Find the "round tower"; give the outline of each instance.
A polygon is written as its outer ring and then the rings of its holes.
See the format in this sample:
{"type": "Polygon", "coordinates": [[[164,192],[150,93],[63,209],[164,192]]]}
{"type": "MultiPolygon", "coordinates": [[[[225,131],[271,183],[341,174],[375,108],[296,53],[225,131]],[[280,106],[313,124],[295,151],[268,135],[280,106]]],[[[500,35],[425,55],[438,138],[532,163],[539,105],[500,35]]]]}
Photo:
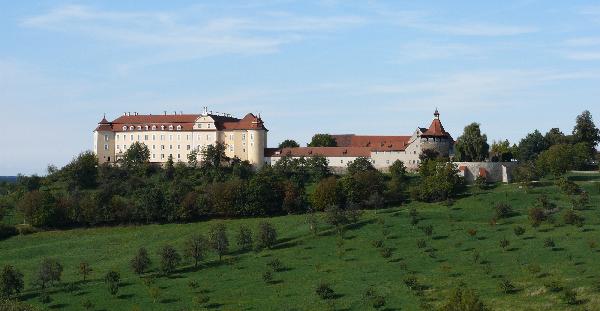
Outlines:
{"type": "Polygon", "coordinates": [[[454,141],[452,137],[449,133],[445,131],[440,119],[440,114],[437,108],[434,113],[434,118],[430,126],[426,131],[422,133],[420,137],[421,151],[428,150],[433,150],[441,156],[446,157],[450,156],[452,148],[454,141]]]}
{"type": "Polygon", "coordinates": [[[266,146],[267,140],[267,130],[264,126],[263,122],[259,115],[258,117],[254,117],[252,121],[250,129],[246,130],[249,138],[248,151],[248,161],[253,165],[258,168],[262,167],[264,164],[264,150],[266,146]]]}

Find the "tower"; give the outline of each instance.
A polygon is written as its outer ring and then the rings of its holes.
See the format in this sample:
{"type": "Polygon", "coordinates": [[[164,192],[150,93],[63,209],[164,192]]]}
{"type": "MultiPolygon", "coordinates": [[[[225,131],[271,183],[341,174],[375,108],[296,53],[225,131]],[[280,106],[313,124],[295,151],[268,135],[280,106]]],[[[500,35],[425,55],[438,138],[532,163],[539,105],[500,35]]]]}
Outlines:
{"type": "Polygon", "coordinates": [[[446,132],[441,122],[440,118],[440,114],[437,108],[434,113],[434,118],[431,124],[427,130],[421,134],[420,141],[421,147],[421,151],[428,149],[437,152],[440,156],[445,157],[450,156],[454,141],[450,134],[446,132]]]}
{"type": "Polygon", "coordinates": [[[115,154],[114,133],[112,130],[112,124],[106,120],[105,114],[100,122],[99,122],[97,127],[94,131],[94,152],[96,155],[100,164],[105,163],[116,162],[115,154]]]}

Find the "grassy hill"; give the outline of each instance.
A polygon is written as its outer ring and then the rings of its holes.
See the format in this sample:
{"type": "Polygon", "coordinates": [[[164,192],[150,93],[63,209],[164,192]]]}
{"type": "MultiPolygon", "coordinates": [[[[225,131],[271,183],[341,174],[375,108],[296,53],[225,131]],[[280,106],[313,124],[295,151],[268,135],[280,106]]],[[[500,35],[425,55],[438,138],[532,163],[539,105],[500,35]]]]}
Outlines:
{"type": "Polygon", "coordinates": [[[199,310],[207,309],[236,310],[320,310],[334,307],[338,310],[360,310],[372,308],[362,296],[370,286],[386,298],[386,307],[390,310],[415,310],[439,306],[454,287],[463,286],[475,289],[486,304],[496,310],[600,310],[600,251],[600,198],[597,185],[600,175],[572,176],[578,183],[591,194],[589,208],[577,212],[586,219],[582,227],[563,224],[562,211],[571,207],[569,198],[549,182],[527,192],[516,185],[500,185],[491,190],[479,191],[448,206],[440,204],[411,203],[401,207],[365,212],[359,224],[347,230],[342,241],[329,227],[322,223],[320,233],[315,236],[309,230],[305,215],[269,218],[278,230],[280,242],[275,249],[258,252],[237,252],[234,236],[240,224],[247,224],[254,230],[261,219],[226,220],[233,252],[221,261],[212,253],[197,270],[188,262],[171,277],[156,277],[150,286],[130,271],[129,261],[139,247],[147,247],[153,259],[153,270],[157,267],[157,249],[168,242],[181,250],[185,239],[194,233],[205,233],[213,221],[195,223],[102,228],[47,232],[15,237],[0,242],[0,265],[12,264],[26,274],[26,290],[23,296],[28,302],[39,305],[38,292],[31,287],[32,274],[43,257],[58,258],[65,268],[63,282],[78,282],[77,267],[81,261],[88,261],[94,270],[91,280],[80,284],[71,292],[61,286],[51,289],[52,302],[45,306],[51,309],[82,310],[85,301],[90,300],[94,305],[93,310],[199,310]],[[527,213],[540,194],[546,194],[561,210],[553,224],[546,222],[534,229],[529,223],[527,213]],[[123,286],[117,297],[110,296],[102,278],[110,268],[121,272],[123,286]],[[508,202],[516,212],[513,217],[498,220],[495,225],[489,223],[494,214],[492,207],[499,202],[508,202]],[[329,283],[337,295],[329,305],[316,297],[315,288],[321,282],[329,283]],[[273,273],[273,282],[266,283],[261,275],[270,269],[266,264],[277,257],[284,265],[282,271],[273,273]],[[572,306],[562,302],[564,289],[575,289],[580,305],[572,306]],[[420,292],[409,289],[403,282],[413,275],[424,290],[420,292]],[[501,292],[499,285],[504,279],[515,285],[515,290],[508,294],[501,292]],[[391,248],[391,256],[385,259],[381,250],[373,245],[375,240],[383,240],[383,247],[391,248]],[[411,224],[410,211],[413,207],[417,209],[420,221],[416,226],[411,224]],[[160,287],[160,295],[155,303],[149,292],[149,288],[160,287]],[[545,285],[557,281],[563,291],[553,292],[545,285]],[[522,236],[516,236],[513,229],[519,225],[527,230],[522,236]],[[196,302],[199,295],[208,297],[209,301],[201,305],[196,302]],[[430,225],[434,232],[428,237],[421,228],[430,225]],[[190,281],[197,281],[200,286],[195,290],[188,285],[190,281]],[[545,241],[550,238],[556,243],[554,247],[545,246],[545,241]],[[503,238],[510,243],[504,249],[499,246],[503,238]]]}

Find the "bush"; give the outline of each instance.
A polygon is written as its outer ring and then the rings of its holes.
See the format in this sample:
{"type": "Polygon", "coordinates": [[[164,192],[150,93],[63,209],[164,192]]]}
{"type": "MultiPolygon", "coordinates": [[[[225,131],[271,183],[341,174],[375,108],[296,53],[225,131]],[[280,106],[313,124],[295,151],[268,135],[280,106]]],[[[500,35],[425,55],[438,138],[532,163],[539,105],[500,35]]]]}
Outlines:
{"type": "Polygon", "coordinates": [[[555,280],[552,280],[545,284],[545,287],[551,292],[555,292],[553,293],[559,292],[563,290],[563,287],[559,281],[555,280]]]}
{"type": "Polygon", "coordinates": [[[120,275],[118,272],[114,271],[109,271],[105,276],[104,281],[106,284],[108,288],[109,293],[114,296],[118,293],[119,288],[120,284],[120,275]]]}
{"type": "Polygon", "coordinates": [[[317,296],[324,300],[327,300],[335,298],[335,293],[334,291],[328,283],[324,283],[322,282],[316,287],[315,292],[317,296]]]}
{"type": "Polygon", "coordinates": [[[267,266],[271,267],[274,272],[278,272],[282,270],[283,269],[283,265],[281,261],[279,259],[275,258],[273,259],[267,263],[267,266]]]}
{"type": "Polygon", "coordinates": [[[417,247],[420,248],[425,248],[426,246],[427,245],[425,240],[424,239],[420,239],[418,240],[417,241],[417,247]]]}
{"type": "Polygon", "coordinates": [[[266,271],[262,274],[262,278],[265,283],[271,283],[273,279],[273,275],[271,271],[266,271]]]}
{"type": "Polygon", "coordinates": [[[373,240],[371,243],[373,247],[377,248],[381,248],[383,245],[383,240],[373,240]]]}
{"type": "Polygon", "coordinates": [[[251,249],[253,244],[252,233],[250,229],[246,226],[244,225],[240,225],[238,233],[236,237],[238,247],[242,250],[247,250],[251,249]]]}
{"type": "Polygon", "coordinates": [[[13,236],[17,235],[18,233],[17,229],[13,226],[0,223],[0,240],[3,240],[13,236]]]}
{"type": "Polygon", "coordinates": [[[477,294],[473,290],[463,287],[459,287],[454,289],[451,294],[443,305],[440,309],[440,311],[485,311],[489,310],[479,298],[477,294]]]}
{"type": "Polygon", "coordinates": [[[569,290],[565,290],[563,294],[563,301],[567,304],[571,305],[575,305],[578,304],[577,293],[572,289],[567,289],[569,290]]]}
{"type": "Polygon", "coordinates": [[[503,250],[510,245],[510,241],[505,238],[504,238],[500,240],[499,244],[500,246],[503,250]]]}
{"type": "Polygon", "coordinates": [[[549,237],[544,240],[544,247],[549,248],[553,248],[555,247],[555,243],[553,239],[549,237]]]}
{"type": "Polygon", "coordinates": [[[569,195],[575,195],[580,193],[581,189],[577,184],[565,177],[561,177],[563,178],[558,179],[556,183],[557,185],[564,194],[569,195]]]}
{"type": "Polygon", "coordinates": [[[583,217],[579,216],[574,210],[568,210],[567,209],[563,215],[563,219],[566,225],[567,224],[579,226],[582,226],[584,221],[583,217]]]}
{"type": "Polygon", "coordinates": [[[508,218],[514,215],[514,210],[513,212],[512,206],[506,203],[499,203],[494,206],[495,216],[495,217],[499,219],[504,218],[508,218]]]}
{"type": "Polygon", "coordinates": [[[506,294],[512,294],[512,293],[516,292],[516,288],[512,283],[512,282],[506,279],[505,279],[500,282],[499,287],[501,291],[502,292],[506,294]]]}
{"type": "Polygon", "coordinates": [[[404,284],[411,290],[418,290],[420,287],[417,278],[413,276],[409,276],[403,280],[404,284]]]}
{"type": "Polygon", "coordinates": [[[546,214],[545,214],[543,209],[538,207],[532,207],[534,208],[530,208],[528,213],[529,219],[533,227],[537,227],[538,226],[545,220],[546,220],[546,214]]]}
{"type": "Polygon", "coordinates": [[[475,237],[477,233],[477,230],[473,228],[471,228],[467,230],[467,233],[470,235],[468,236],[475,237]]]}
{"type": "Polygon", "coordinates": [[[160,249],[158,254],[161,260],[160,263],[160,268],[162,272],[166,275],[168,275],[175,271],[175,270],[181,261],[181,257],[177,251],[173,246],[169,245],[165,245],[160,249]]]}
{"type": "Polygon", "coordinates": [[[23,275],[19,270],[10,265],[5,265],[0,273],[0,298],[10,298],[14,295],[18,295],[24,288],[23,275]]]}
{"type": "Polygon", "coordinates": [[[387,247],[380,249],[380,253],[383,258],[388,258],[392,256],[392,249],[388,247],[387,247]]]}
{"type": "Polygon", "coordinates": [[[524,227],[520,226],[515,226],[513,230],[514,230],[514,234],[517,236],[519,236],[523,235],[526,231],[526,229],[524,227]]]}
{"type": "Polygon", "coordinates": [[[140,275],[144,273],[149,267],[151,265],[151,261],[145,248],[141,247],[138,251],[136,255],[131,259],[130,264],[131,267],[136,274],[140,275]]]}

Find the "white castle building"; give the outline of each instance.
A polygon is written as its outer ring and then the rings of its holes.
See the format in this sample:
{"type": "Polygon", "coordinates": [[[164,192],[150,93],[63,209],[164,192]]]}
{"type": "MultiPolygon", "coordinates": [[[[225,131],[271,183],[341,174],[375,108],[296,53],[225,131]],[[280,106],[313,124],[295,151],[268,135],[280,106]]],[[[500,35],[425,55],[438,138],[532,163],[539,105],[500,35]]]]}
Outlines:
{"type": "Polygon", "coordinates": [[[260,116],[248,114],[240,120],[227,114],[212,113],[205,108],[202,114],[178,114],[146,115],[127,113],[110,122],[103,117],[94,132],[94,149],[100,163],[115,163],[134,142],[144,143],[150,149],[150,161],[154,163],[164,163],[171,155],[175,161],[187,162],[189,153],[195,150],[199,150],[208,145],[220,142],[226,146],[226,156],[248,161],[257,168],[265,164],[274,164],[283,157],[300,157],[323,156],[328,160],[330,167],[341,169],[347,167],[348,163],[359,157],[369,158],[376,168],[385,170],[396,160],[403,161],[408,168],[416,169],[420,161],[419,157],[425,149],[432,149],[444,156],[450,156],[454,142],[452,136],[445,131],[439,117],[439,111],[435,111],[433,120],[428,128],[419,127],[408,136],[364,136],[351,134],[333,135],[337,143],[336,147],[267,148],[267,130],[260,116]]]}

